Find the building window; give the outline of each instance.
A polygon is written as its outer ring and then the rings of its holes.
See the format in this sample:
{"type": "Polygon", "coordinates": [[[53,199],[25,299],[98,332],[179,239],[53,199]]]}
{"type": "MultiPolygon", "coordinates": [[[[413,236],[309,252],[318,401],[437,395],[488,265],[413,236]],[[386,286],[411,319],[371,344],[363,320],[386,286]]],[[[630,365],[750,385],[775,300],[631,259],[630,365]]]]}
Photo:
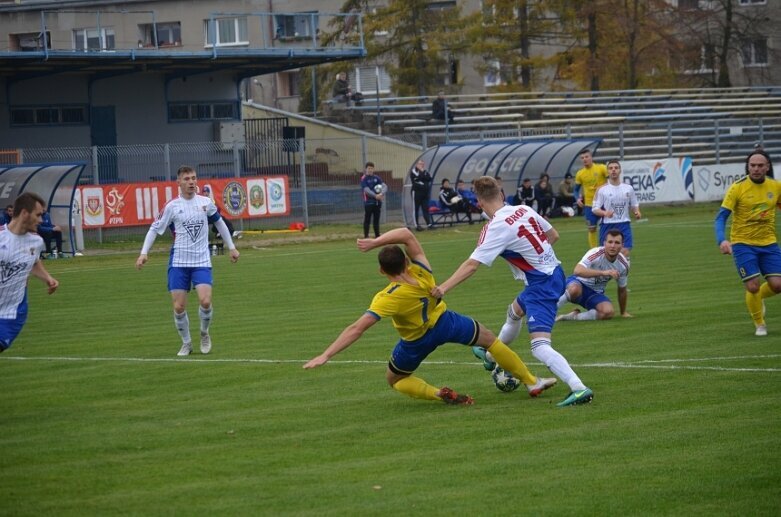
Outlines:
{"type": "Polygon", "coordinates": [[[205,28],[206,39],[205,46],[211,48],[216,41],[216,46],[224,46],[247,45],[249,44],[248,38],[247,21],[246,17],[230,17],[228,18],[219,18],[211,20],[205,20],[204,24],[205,28]],[[213,29],[216,24],[216,35],[213,29]]]}
{"type": "Polygon", "coordinates": [[[699,10],[699,0],[678,0],[678,8],[681,10],[699,10]]]}
{"type": "Polygon", "coordinates": [[[739,5],[743,6],[750,5],[763,5],[767,3],[767,1],[765,0],[739,0],[739,5]]]}
{"type": "Polygon", "coordinates": [[[85,29],[78,29],[73,31],[74,41],[74,50],[88,51],[109,50],[115,49],[115,34],[113,28],[87,28],[85,29]]]}
{"type": "Polygon", "coordinates": [[[12,126],[39,126],[62,125],[84,125],[88,123],[88,110],[86,105],[64,105],[62,106],[23,106],[11,107],[10,112],[12,126]]]}
{"type": "Polygon", "coordinates": [[[364,93],[390,93],[391,78],[383,66],[370,66],[368,67],[361,67],[357,68],[354,77],[351,78],[351,85],[354,91],[364,93]],[[379,75],[379,90],[378,88],[377,79],[379,75]]]}
{"type": "MultiPolygon", "coordinates": [[[[44,50],[44,39],[41,32],[34,32],[32,33],[9,34],[9,50],[27,52],[44,50]]],[[[51,49],[51,34],[47,30],[45,39],[46,43],[46,48],[51,49]]]]}
{"type": "Polygon", "coordinates": [[[290,97],[299,96],[300,94],[301,71],[295,70],[291,71],[282,72],[277,75],[278,79],[278,87],[279,95],[283,97],[290,97]]]}
{"type": "Polygon", "coordinates": [[[238,104],[233,101],[202,101],[198,102],[171,102],[168,107],[169,121],[173,122],[190,121],[221,120],[235,120],[239,119],[239,115],[238,104]]]}
{"type": "Polygon", "coordinates": [[[768,57],[767,40],[763,38],[762,39],[744,40],[741,45],[741,52],[744,66],[764,66],[768,64],[768,57]]]}
{"type": "Polygon", "coordinates": [[[274,15],[276,28],[275,35],[275,39],[285,40],[298,39],[309,39],[318,32],[319,22],[318,11],[313,11],[291,15],[274,15]]]}
{"type": "Polygon", "coordinates": [[[153,47],[177,46],[181,45],[181,22],[165,22],[167,23],[147,24],[139,25],[139,47],[144,47],[148,48],[153,47]]]}

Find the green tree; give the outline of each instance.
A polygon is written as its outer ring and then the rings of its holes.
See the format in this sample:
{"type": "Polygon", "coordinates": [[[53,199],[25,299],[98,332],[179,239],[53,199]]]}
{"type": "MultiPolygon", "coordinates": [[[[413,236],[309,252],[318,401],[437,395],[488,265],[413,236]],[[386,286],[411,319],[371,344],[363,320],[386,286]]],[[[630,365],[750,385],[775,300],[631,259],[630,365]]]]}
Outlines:
{"type": "Polygon", "coordinates": [[[588,2],[578,2],[571,0],[551,1],[551,8],[558,13],[566,32],[570,35],[570,46],[561,56],[558,75],[560,79],[573,82],[581,88],[598,89],[633,89],[643,87],[669,87],[677,85],[679,78],[669,59],[680,49],[680,40],[670,20],[670,5],[664,0],[596,0],[588,2]]]}
{"type": "Polygon", "coordinates": [[[547,56],[542,52],[532,53],[533,48],[541,49],[560,36],[558,32],[559,20],[549,11],[549,3],[542,0],[482,0],[482,12],[468,20],[471,26],[469,33],[474,41],[471,51],[474,55],[482,57],[484,64],[478,66],[478,70],[483,73],[491,72],[500,74],[503,85],[499,90],[531,90],[534,85],[534,71],[548,66],[556,61],[555,53],[547,56]]]}

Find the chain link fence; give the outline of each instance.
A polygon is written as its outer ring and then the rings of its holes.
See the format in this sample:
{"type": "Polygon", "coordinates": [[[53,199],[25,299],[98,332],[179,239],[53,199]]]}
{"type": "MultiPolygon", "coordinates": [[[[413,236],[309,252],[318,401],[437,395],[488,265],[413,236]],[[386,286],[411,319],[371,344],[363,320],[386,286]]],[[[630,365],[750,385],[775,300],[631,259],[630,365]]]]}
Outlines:
{"type": "MultiPolygon", "coordinates": [[[[47,163],[84,162],[86,166],[80,185],[102,185],[176,180],[176,170],[183,164],[196,168],[201,186],[210,180],[259,176],[285,176],[289,180],[290,210],[289,215],[235,220],[233,225],[240,230],[262,230],[286,228],[295,222],[302,222],[309,226],[332,223],[362,223],[363,203],[359,185],[365,163],[369,161],[375,163],[377,174],[388,184],[389,190],[383,209],[382,222],[402,222],[402,185],[407,172],[421,151],[417,146],[399,146],[376,140],[358,137],[341,139],[272,140],[234,143],[213,142],[101,147],[33,148],[19,150],[19,163],[47,163]]],[[[85,229],[85,241],[110,242],[145,234],[148,226],[85,229]]]]}

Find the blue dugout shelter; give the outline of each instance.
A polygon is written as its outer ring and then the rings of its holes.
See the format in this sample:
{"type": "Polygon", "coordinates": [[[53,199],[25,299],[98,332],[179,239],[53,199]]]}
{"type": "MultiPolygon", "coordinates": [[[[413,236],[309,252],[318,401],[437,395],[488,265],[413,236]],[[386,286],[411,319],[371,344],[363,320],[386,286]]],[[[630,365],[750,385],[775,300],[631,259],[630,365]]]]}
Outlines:
{"type": "MultiPolygon", "coordinates": [[[[602,139],[560,139],[556,140],[509,140],[484,142],[465,142],[439,145],[426,150],[410,166],[410,170],[418,160],[423,160],[433,179],[431,194],[431,199],[437,199],[442,179],[448,179],[454,188],[457,180],[462,180],[468,184],[474,179],[487,175],[501,178],[504,190],[507,196],[514,195],[524,178],[528,177],[536,182],[543,173],[549,174],[552,183],[557,186],[567,172],[574,174],[581,166],[579,154],[582,149],[590,149],[594,155],[602,139]]],[[[404,185],[402,207],[405,224],[409,226],[416,226],[414,219],[414,209],[409,174],[407,174],[404,185]]]]}
{"type": "MultiPolygon", "coordinates": [[[[17,197],[24,192],[34,192],[43,198],[54,223],[62,228],[64,250],[59,250],[66,253],[73,254],[78,250],[75,244],[75,230],[81,228],[80,220],[74,220],[74,203],[77,185],[85,167],[86,163],[58,163],[54,164],[36,164],[8,165],[0,166],[0,200],[3,210],[7,205],[12,205],[17,197]]],[[[75,214],[79,219],[81,214],[75,214]]]]}

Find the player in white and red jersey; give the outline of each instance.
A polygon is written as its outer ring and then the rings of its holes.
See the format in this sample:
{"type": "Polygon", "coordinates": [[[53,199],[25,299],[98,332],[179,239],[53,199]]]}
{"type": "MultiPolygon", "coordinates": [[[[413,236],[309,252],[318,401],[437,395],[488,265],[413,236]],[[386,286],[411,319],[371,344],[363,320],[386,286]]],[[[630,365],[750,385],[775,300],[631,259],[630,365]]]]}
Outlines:
{"type": "Polygon", "coordinates": [[[557,317],[555,321],[570,320],[602,320],[611,319],[614,315],[614,308],[610,300],[604,293],[607,284],[611,279],[615,279],[618,285],[618,298],[621,317],[633,317],[627,311],[629,261],[621,252],[623,240],[622,233],[616,229],[612,229],[607,232],[604,242],[604,246],[590,249],[574,268],[574,274],[568,278],[565,292],[559,299],[558,306],[561,307],[570,301],[588,310],[582,313],[578,308],[571,312],[557,317]]]}
{"type": "Polygon", "coordinates": [[[633,246],[633,240],[630,222],[630,210],[634,215],[636,219],[641,219],[639,204],[634,188],[629,184],[622,182],[620,175],[622,170],[619,161],[611,160],[607,163],[608,177],[608,182],[598,189],[594,198],[592,209],[592,213],[601,218],[599,233],[599,242],[604,243],[608,231],[612,229],[618,229],[623,234],[623,246],[620,252],[627,258],[633,246]]]}
{"type": "Polygon", "coordinates": [[[231,261],[235,263],[240,255],[232,240],[230,232],[222,219],[215,205],[208,197],[197,195],[197,173],[190,167],[182,165],[177,172],[177,181],[181,195],[167,204],[155,222],[151,225],[136,263],[136,268],[141,269],[148,259],[148,254],[157,236],[164,234],[167,228],[174,232],[174,241],[169,258],[168,281],[168,288],[172,296],[175,324],[183,343],[177,355],[185,356],[192,352],[192,343],[189,327],[189,320],[186,310],[187,294],[194,285],[199,299],[200,334],[201,338],[200,349],[203,354],[207,354],[211,349],[211,339],[208,331],[212,316],[212,272],[208,236],[208,229],[210,222],[214,224],[230,251],[231,261]]]}
{"type": "Polygon", "coordinates": [[[0,233],[0,318],[0,352],[10,347],[24,326],[28,315],[27,290],[28,277],[31,275],[43,281],[47,286],[48,293],[52,294],[60,284],[45,269],[40,259],[44,246],[42,238],[34,232],[41,221],[45,206],[44,200],[36,194],[27,192],[20,195],[14,202],[12,219],[0,233]]]}
{"type": "Polygon", "coordinates": [[[592,401],[593,391],[585,386],[564,357],[551,347],[551,332],[555,319],[558,299],[564,293],[565,275],[551,245],[558,239],[558,232],[541,216],[528,206],[505,206],[498,182],[490,177],[481,177],[475,181],[475,191],[480,205],[490,218],[480,235],[477,247],[469,258],[445,282],[431,290],[434,296],[441,297],[472,275],[481,264],[489,266],[500,256],[508,262],[514,277],[525,282],[526,286],[509,307],[506,321],[498,338],[507,345],[520,334],[523,315],[527,317],[532,355],[543,363],[557,376],[570,386],[571,393],[557,405],[561,407],[592,401]]]}

